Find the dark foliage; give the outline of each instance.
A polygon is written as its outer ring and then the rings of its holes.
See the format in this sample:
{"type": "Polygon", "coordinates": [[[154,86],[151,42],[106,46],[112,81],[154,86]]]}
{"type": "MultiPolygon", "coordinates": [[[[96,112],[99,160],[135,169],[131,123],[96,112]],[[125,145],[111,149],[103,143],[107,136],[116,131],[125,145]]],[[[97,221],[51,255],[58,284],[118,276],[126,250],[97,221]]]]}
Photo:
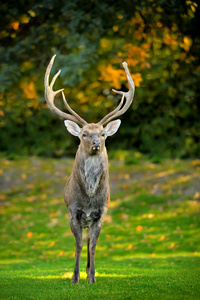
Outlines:
{"type": "Polygon", "coordinates": [[[71,106],[88,121],[97,121],[117,104],[118,98],[112,95],[111,88],[119,88],[114,85],[114,78],[121,85],[120,89],[126,89],[125,84],[120,78],[120,73],[113,74],[109,79],[102,75],[101,69],[110,64],[119,70],[122,59],[130,59],[131,72],[139,74],[143,81],[137,84],[134,106],[122,118],[123,124],[120,129],[117,136],[112,138],[109,147],[114,149],[119,148],[132,149],[155,156],[174,157],[196,157],[200,155],[200,118],[200,107],[199,103],[200,95],[200,37],[199,33],[200,23],[200,7],[197,1],[184,1],[180,0],[168,1],[83,1],[79,0],[69,1],[6,1],[0,5],[0,36],[1,42],[0,53],[0,111],[1,123],[0,150],[13,156],[20,154],[32,154],[50,156],[61,156],[73,153],[78,142],[66,133],[62,122],[47,109],[43,95],[43,81],[45,69],[52,54],[56,53],[57,57],[52,73],[59,69],[63,69],[55,87],[65,87],[67,98],[75,100],[69,101],[71,106]],[[134,49],[141,52],[137,58],[134,49]],[[137,61],[133,64],[134,56],[137,61]]]}

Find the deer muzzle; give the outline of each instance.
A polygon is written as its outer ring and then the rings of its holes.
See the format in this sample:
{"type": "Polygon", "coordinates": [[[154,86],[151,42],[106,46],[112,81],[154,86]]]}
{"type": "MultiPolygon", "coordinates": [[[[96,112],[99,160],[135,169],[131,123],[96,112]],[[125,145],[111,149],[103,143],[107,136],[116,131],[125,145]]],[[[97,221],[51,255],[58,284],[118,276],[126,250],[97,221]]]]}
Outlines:
{"type": "Polygon", "coordinates": [[[92,150],[92,154],[95,154],[100,151],[100,141],[98,140],[93,140],[91,150],[92,150]]]}

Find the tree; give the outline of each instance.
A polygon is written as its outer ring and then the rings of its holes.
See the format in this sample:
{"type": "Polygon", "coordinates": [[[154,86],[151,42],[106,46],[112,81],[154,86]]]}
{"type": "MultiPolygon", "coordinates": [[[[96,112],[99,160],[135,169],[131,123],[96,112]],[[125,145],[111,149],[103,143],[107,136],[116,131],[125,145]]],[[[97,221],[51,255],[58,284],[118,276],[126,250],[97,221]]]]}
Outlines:
{"type": "MultiPolygon", "coordinates": [[[[183,1],[179,0],[169,1],[107,1],[48,1],[20,2],[7,1],[1,5],[1,55],[0,82],[1,92],[0,109],[2,133],[1,138],[1,150],[11,152],[35,153],[49,155],[61,155],[73,147],[73,139],[66,142],[65,133],[59,120],[48,111],[43,96],[43,80],[45,69],[52,54],[57,53],[54,70],[63,69],[56,86],[63,87],[72,107],[89,121],[97,121],[118,103],[118,98],[111,93],[111,88],[126,88],[126,83],[121,64],[124,59],[128,62],[137,88],[135,98],[134,113],[131,109],[123,119],[124,124],[120,131],[123,138],[125,147],[136,148],[142,152],[167,156],[195,156],[199,154],[199,108],[198,101],[200,92],[199,87],[200,70],[199,53],[200,43],[198,31],[200,19],[200,10],[196,1],[183,1]]],[[[112,145],[121,147],[114,138],[112,145]]],[[[62,105],[58,98],[57,105],[62,105]]]]}

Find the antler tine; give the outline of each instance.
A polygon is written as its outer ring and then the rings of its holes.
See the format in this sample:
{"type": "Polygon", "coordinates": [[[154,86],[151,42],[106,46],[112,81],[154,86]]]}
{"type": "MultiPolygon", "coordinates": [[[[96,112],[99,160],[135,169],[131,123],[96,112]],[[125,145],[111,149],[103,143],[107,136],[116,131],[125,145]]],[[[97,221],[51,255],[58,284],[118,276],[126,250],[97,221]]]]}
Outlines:
{"type": "Polygon", "coordinates": [[[77,120],[81,121],[78,123],[82,123],[84,125],[88,124],[85,120],[80,117],[69,105],[70,104],[68,104],[63,91],[62,92],[63,101],[66,107],[70,113],[74,115],[77,119],[77,120]]]}
{"type": "Polygon", "coordinates": [[[105,116],[98,124],[103,125],[106,123],[107,123],[113,119],[123,114],[127,111],[131,104],[133,100],[134,95],[135,87],[134,83],[129,71],[128,66],[126,62],[123,62],[122,64],[125,70],[127,78],[129,85],[129,92],[117,91],[113,89],[112,90],[116,93],[122,95],[122,99],[120,103],[115,110],[114,110],[105,116]],[[124,105],[123,104],[124,96],[126,99],[126,101],[124,105]]]}
{"type": "Polygon", "coordinates": [[[120,110],[124,102],[124,94],[118,106],[112,111],[105,116],[102,120],[97,123],[100,125],[102,125],[109,121],[106,120],[110,120],[111,117],[120,110]]]}
{"type": "Polygon", "coordinates": [[[66,97],[63,97],[64,104],[65,104],[71,114],[68,114],[64,112],[57,108],[54,104],[54,99],[56,95],[60,92],[62,92],[62,96],[64,96],[63,90],[65,89],[61,89],[57,91],[53,91],[53,86],[55,82],[61,71],[61,70],[56,73],[53,78],[49,86],[49,78],[50,74],[56,55],[54,55],[51,59],[46,71],[45,76],[44,82],[45,90],[45,98],[47,102],[50,109],[55,113],[64,119],[73,121],[83,126],[87,124],[87,122],[83,119],[76,113],[70,108],[65,98],[66,97]]]}

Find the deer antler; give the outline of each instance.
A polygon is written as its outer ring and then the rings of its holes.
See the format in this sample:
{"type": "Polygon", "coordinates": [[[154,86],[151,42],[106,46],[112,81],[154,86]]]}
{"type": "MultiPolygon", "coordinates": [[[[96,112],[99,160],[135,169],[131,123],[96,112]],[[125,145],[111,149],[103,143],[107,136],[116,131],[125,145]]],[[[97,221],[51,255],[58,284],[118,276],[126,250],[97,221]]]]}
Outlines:
{"type": "Polygon", "coordinates": [[[129,92],[117,91],[113,89],[112,90],[116,93],[122,95],[122,98],[119,105],[118,104],[117,108],[108,114],[99,122],[98,123],[99,125],[103,125],[106,123],[107,123],[113,119],[123,114],[127,111],[131,104],[133,100],[134,95],[135,87],[134,83],[129,71],[128,66],[126,62],[123,62],[122,64],[125,70],[127,78],[129,85],[129,92]],[[126,99],[125,105],[124,102],[124,96],[126,99]]]}
{"type": "Polygon", "coordinates": [[[53,78],[49,86],[49,77],[54,60],[56,56],[55,54],[51,59],[51,60],[47,68],[45,75],[44,83],[45,89],[45,98],[48,104],[50,109],[55,113],[64,119],[73,121],[83,126],[87,124],[88,124],[85,120],[80,117],[76,112],[71,109],[65,98],[65,96],[63,90],[65,89],[61,89],[57,91],[53,91],[53,86],[55,82],[61,71],[61,70],[56,73],[53,78]],[[57,108],[54,104],[54,100],[55,96],[60,92],[62,92],[63,101],[68,110],[71,114],[68,114],[64,112],[57,108]]]}

